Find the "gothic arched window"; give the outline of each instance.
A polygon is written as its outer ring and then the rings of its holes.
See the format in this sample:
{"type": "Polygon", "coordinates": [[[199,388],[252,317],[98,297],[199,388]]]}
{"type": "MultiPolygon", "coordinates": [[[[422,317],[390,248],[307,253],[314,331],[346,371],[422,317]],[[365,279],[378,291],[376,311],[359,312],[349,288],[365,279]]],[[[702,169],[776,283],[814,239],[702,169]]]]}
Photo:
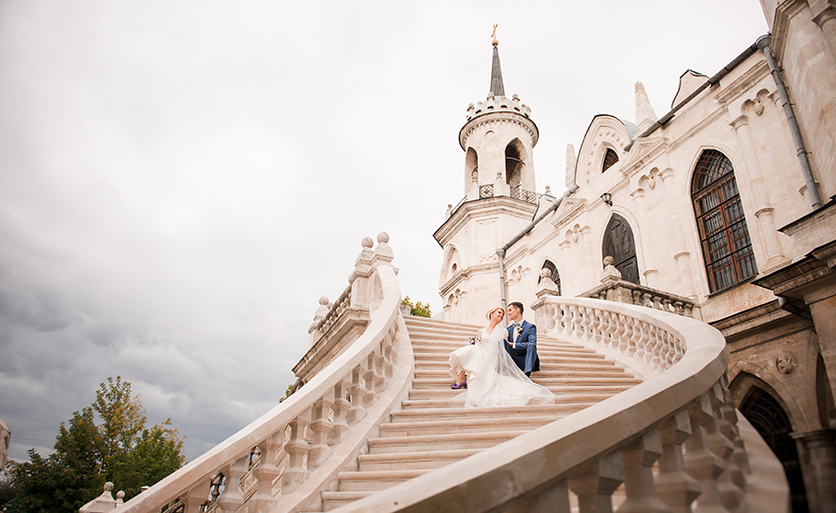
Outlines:
{"type": "Polygon", "coordinates": [[[512,187],[520,186],[521,181],[521,171],[523,163],[518,149],[515,145],[519,142],[516,139],[508,144],[505,149],[506,177],[506,183],[512,187]]]}
{"type": "Polygon", "coordinates": [[[695,170],[691,190],[709,286],[711,292],[724,289],[757,274],[757,269],[751,242],[731,162],[724,154],[715,150],[707,150],[702,153],[695,170]]]}
{"type": "Polygon", "coordinates": [[[795,441],[791,436],[793,429],[788,417],[778,402],[767,392],[753,385],[747,397],[741,404],[740,411],[759,433],[782,463],[789,484],[793,511],[807,511],[807,502],[800,461],[795,441]]]}
{"type": "Polygon", "coordinates": [[[604,172],[620,160],[619,159],[618,155],[612,148],[607,148],[602,167],[602,173],[604,172]]]}
{"type": "Polygon", "coordinates": [[[605,231],[602,247],[603,258],[610,256],[614,258],[614,266],[620,271],[623,280],[631,282],[640,285],[635,244],[631,228],[624,218],[614,213],[605,231]]]}
{"type": "MultiPolygon", "coordinates": [[[[543,265],[542,269],[546,269],[550,272],[550,276],[553,282],[557,285],[558,295],[562,295],[560,277],[557,268],[555,264],[549,260],[546,260],[543,265]]],[[[538,285],[542,278],[538,276],[538,285]]]]}

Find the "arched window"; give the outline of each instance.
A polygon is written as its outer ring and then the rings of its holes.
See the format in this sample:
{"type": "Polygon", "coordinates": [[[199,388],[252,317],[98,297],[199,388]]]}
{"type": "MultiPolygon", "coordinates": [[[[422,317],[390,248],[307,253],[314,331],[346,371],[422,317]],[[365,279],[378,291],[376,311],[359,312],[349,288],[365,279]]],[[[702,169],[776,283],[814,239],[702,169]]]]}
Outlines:
{"type": "Polygon", "coordinates": [[[624,218],[614,213],[605,231],[602,247],[602,257],[612,256],[615,259],[614,266],[620,271],[623,280],[631,282],[636,284],[640,284],[636,252],[634,239],[631,228],[624,218]]]}
{"type": "Polygon", "coordinates": [[[807,502],[800,462],[795,441],[791,436],[793,429],[786,413],[777,401],[767,392],[753,385],[747,397],[741,404],[740,411],[753,426],[783,464],[790,490],[793,511],[807,511],[807,502]]]}
{"type": "MultiPolygon", "coordinates": [[[[544,263],[542,268],[550,271],[552,281],[557,285],[558,295],[562,295],[561,285],[560,278],[557,268],[555,264],[549,260],[546,260],[544,263]]],[[[538,276],[538,285],[542,278],[538,276]]]]}
{"type": "Polygon", "coordinates": [[[612,148],[607,148],[602,167],[602,173],[604,172],[620,160],[619,159],[618,155],[612,148]]]}
{"type": "Polygon", "coordinates": [[[725,155],[715,150],[705,150],[701,156],[696,167],[692,183],[692,197],[709,284],[710,291],[714,292],[732,286],[758,273],[747,226],[731,162],[725,155]]]}
{"type": "Polygon", "coordinates": [[[519,151],[515,146],[516,139],[507,145],[505,151],[506,175],[506,183],[512,187],[520,186],[521,181],[521,170],[523,162],[522,162],[519,151]]]}

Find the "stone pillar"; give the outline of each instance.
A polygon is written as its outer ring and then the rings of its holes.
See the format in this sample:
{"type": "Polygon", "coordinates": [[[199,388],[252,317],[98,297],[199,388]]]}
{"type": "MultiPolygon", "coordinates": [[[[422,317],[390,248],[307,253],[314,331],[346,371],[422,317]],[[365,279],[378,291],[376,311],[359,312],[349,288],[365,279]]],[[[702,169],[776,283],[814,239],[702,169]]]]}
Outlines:
{"type": "Polygon", "coordinates": [[[568,262],[573,262],[571,255],[571,240],[564,240],[559,243],[562,255],[561,261],[567,264],[563,266],[564,272],[560,277],[561,281],[562,291],[564,295],[574,295],[574,293],[569,293],[569,291],[579,292],[582,290],[575,282],[574,274],[566,272],[565,271],[568,267],[568,262]]]}
{"type": "Polygon", "coordinates": [[[738,187],[748,183],[750,188],[754,205],[762,247],[767,259],[764,268],[770,268],[779,264],[785,259],[773,218],[773,210],[764,182],[759,159],[754,144],[749,124],[749,116],[741,115],[730,124],[735,130],[742,147],[748,176],[748,180],[737,180],[738,187]]]}
{"type": "MultiPolygon", "coordinates": [[[[600,255],[600,248],[593,249],[591,229],[588,225],[579,230],[580,234],[579,240],[581,249],[582,259],[587,270],[587,272],[582,276],[591,278],[598,274],[599,268],[595,263],[601,261],[599,258],[595,258],[593,255],[600,255]]],[[[586,289],[592,288],[594,285],[593,279],[590,279],[581,285],[586,289]]]]}
{"type": "MultiPolygon", "coordinates": [[[[677,263],[681,280],[679,294],[694,300],[696,299],[696,294],[690,259],[690,254],[687,247],[685,239],[679,226],[669,226],[669,232],[671,235],[674,252],[674,258],[677,263]]],[[[677,200],[678,197],[674,181],[675,173],[672,168],[666,168],[661,174],[665,190],[666,203],[669,211],[669,219],[675,223],[679,223],[680,217],[677,200]]]]}
{"type": "Polygon", "coordinates": [[[835,61],[836,61],[836,9],[832,6],[829,6],[812,19],[821,29],[825,37],[828,46],[835,61]]]}
{"type": "Polygon", "coordinates": [[[802,433],[795,433],[791,436],[796,440],[802,465],[805,486],[809,509],[811,513],[820,513],[836,511],[836,430],[824,429],[802,433]]]}
{"type": "MultiPolygon", "coordinates": [[[[805,302],[810,308],[821,353],[826,369],[832,396],[836,398],[836,285],[831,285],[804,296],[805,302]]],[[[836,255],[822,255],[819,259],[826,258],[829,266],[836,266],[836,255]]]]}
{"type": "MultiPolygon", "coordinates": [[[[643,237],[640,247],[637,244],[637,250],[642,252],[643,259],[646,270],[644,271],[645,281],[645,285],[653,287],[655,284],[650,283],[650,277],[655,275],[657,269],[655,265],[654,252],[649,249],[655,247],[650,240],[645,240],[643,237]]],[[[646,211],[645,190],[639,187],[630,194],[634,202],[636,214],[640,227],[648,228],[646,211]]],[[[646,236],[649,237],[651,232],[645,231],[646,236]]]]}

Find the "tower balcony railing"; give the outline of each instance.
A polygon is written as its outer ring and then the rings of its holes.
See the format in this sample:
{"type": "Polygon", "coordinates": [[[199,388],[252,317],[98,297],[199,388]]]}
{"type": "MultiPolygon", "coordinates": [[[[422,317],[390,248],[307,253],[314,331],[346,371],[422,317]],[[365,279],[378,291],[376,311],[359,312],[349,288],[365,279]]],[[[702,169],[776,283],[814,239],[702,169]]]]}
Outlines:
{"type": "Polygon", "coordinates": [[[788,489],[781,465],[751,425],[735,409],[724,374],[730,358],[722,334],[705,323],[683,316],[637,306],[594,299],[546,296],[533,303],[539,319],[549,317],[552,321],[551,335],[593,347],[619,351],[642,367],[653,366],[658,372],[640,384],[609,399],[472,456],[340,508],[338,512],[462,511],[473,512],[516,511],[579,511],[583,513],[613,511],[613,494],[623,483],[624,499],[618,511],[643,512],[735,511],[787,512],[788,489]]]}
{"type": "MultiPolygon", "coordinates": [[[[524,189],[520,186],[514,186],[510,188],[510,197],[516,199],[537,205],[544,194],[529,191],[524,189]]],[[[493,184],[488,184],[479,186],[479,199],[482,199],[495,197],[494,193],[495,189],[493,184]]],[[[465,196],[454,206],[450,207],[448,211],[448,217],[457,211],[461,205],[468,201],[469,197],[465,196]]]]}
{"type": "MultiPolygon", "coordinates": [[[[413,374],[413,355],[400,308],[401,297],[387,237],[381,234],[377,248],[372,252],[366,239],[351,276],[352,290],[369,311],[369,322],[361,336],[316,374],[299,390],[267,413],[212,449],[124,504],[117,504],[114,513],[170,513],[235,512],[243,509],[250,512],[296,512],[320,492],[355,455],[391,409],[399,406],[407,391],[413,374]]],[[[328,336],[329,319],[340,317],[336,310],[324,319],[324,336],[328,336]]]]}

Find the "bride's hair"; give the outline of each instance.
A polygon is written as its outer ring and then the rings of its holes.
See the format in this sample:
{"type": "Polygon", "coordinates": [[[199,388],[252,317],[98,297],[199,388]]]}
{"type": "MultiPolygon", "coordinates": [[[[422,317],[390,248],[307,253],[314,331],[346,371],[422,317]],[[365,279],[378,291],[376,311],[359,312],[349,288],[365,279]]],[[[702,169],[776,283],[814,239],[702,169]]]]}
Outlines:
{"type": "Polygon", "coordinates": [[[501,307],[494,307],[487,312],[486,317],[489,321],[494,311],[498,310],[502,311],[504,317],[506,312],[504,311],[506,310],[501,307]]]}

